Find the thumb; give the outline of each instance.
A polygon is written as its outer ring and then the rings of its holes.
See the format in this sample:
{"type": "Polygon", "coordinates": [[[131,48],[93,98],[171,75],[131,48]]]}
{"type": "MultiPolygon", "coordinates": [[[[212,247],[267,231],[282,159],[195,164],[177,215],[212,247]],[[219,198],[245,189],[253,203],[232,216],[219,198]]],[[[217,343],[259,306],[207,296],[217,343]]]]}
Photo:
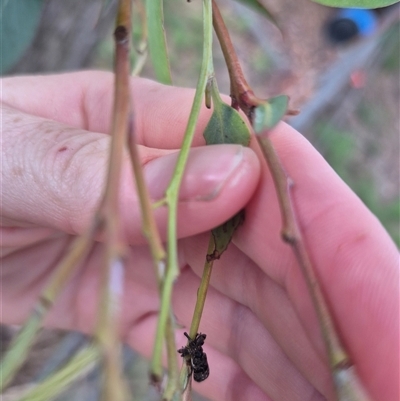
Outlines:
{"type": "MultiPolygon", "coordinates": [[[[2,172],[3,197],[1,212],[4,225],[20,227],[49,227],[73,234],[81,234],[89,224],[102,196],[109,155],[110,136],[71,127],[57,122],[26,114],[3,105],[2,172]]],[[[256,188],[259,178],[259,163],[257,157],[250,149],[235,145],[222,145],[210,147],[192,148],[179,195],[178,216],[178,231],[180,236],[192,235],[209,229],[223,222],[245,205],[256,188]]],[[[153,200],[162,198],[175,167],[177,152],[172,150],[154,149],[141,146],[139,150],[146,180],[153,200]]],[[[127,155],[123,167],[120,191],[120,210],[123,229],[130,243],[142,243],[140,210],[130,164],[127,155]]],[[[167,216],[165,207],[156,211],[156,219],[163,234],[167,216]]]]}

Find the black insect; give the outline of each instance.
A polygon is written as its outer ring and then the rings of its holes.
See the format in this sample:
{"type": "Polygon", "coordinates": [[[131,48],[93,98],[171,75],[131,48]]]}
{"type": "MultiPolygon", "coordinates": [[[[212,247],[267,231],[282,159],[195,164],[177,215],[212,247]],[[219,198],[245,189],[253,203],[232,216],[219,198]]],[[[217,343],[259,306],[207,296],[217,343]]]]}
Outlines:
{"type": "Polygon", "coordinates": [[[193,372],[193,377],[195,381],[200,382],[205,380],[209,375],[209,368],[207,360],[207,356],[204,352],[202,347],[206,338],[206,334],[198,333],[194,339],[192,340],[186,332],[183,334],[188,338],[189,342],[186,346],[178,350],[182,357],[186,359],[190,364],[188,363],[191,369],[190,374],[193,372]]]}

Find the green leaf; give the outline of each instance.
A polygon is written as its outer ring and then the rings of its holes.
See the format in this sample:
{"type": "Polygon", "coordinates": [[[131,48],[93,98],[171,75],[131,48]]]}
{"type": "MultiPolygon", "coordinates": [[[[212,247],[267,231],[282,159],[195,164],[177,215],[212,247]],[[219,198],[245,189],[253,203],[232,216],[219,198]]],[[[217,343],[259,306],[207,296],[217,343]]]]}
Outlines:
{"type": "Polygon", "coordinates": [[[150,56],[157,80],[162,83],[171,85],[172,83],[168,54],[166,40],[164,27],[163,6],[163,0],[146,0],[146,12],[148,28],[148,44],[150,56]]]}
{"type": "Polygon", "coordinates": [[[250,131],[244,120],[237,111],[230,106],[223,102],[219,95],[215,82],[213,83],[212,90],[212,96],[214,109],[210,120],[203,134],[207,145],[216,144],[241,144],[244,146],[248,146],[250,141],[250,131]]]}
{"type": "Polygon", "coordinates": [[[399,2],[399,0],[311,0],[313,1],[327,6],[336,7],[362,8],[374,8],[385,7],[399,2]]]}
{"type": "Polygon", "coordinates": [[[286,113],[288,105],[288,97],[285,95],[281,95],[270,99],[255,108],[254,113],[253,126],[254,130],[257,134],[263,132],[263,131],[272,129],[282,118],[286,113]]]}
{"type": "MultiPolygon", "coordinates": [[[[230,106],[223,102],[219,94],[215,78],[211,82],[211,91],[214,111],[211,118],[203,134],[206,141],[207,145],[216,144],[240,144],[244,146],[248,146],[250,142],[250,130],[246,123],[238,112],[230,106]]],[[[214,246],[213,251],[206,256],[208,261],[219,259],[222,254],[227,248],[232,239],[235,231],[244,220],[244,211],[242,210],[226,222],[212,230],[212,234],[214,246]]]]}
{"type": "Polygon", "coordinates": [[[263,3],[258,0],[235,0],[247,6],[266,18],[273,23],[273,24],[277,26],[279,25],[276,18],[275,17],[268,9],[263,3]]]}
{"type": "Polygon", "coordinates": [[[207,254],[207,260],[209,261],[219,259],[221,255],[225,252],[229,245],[235,232],[239,226],[243,223],[245,217],[243,209],[225,223],[224,223],[211,231],[213,238],[214,248],[212,253],[207,254]]]}
{"type": "Polygon", "coordinates": [[[41,13],[44,2],[43,0],[2,0],[0,7],[0,25],[1,29],[0,42],[0,74],[3,74],[15,64],[27,48],[33,39],[40,20],[41,13]]]}

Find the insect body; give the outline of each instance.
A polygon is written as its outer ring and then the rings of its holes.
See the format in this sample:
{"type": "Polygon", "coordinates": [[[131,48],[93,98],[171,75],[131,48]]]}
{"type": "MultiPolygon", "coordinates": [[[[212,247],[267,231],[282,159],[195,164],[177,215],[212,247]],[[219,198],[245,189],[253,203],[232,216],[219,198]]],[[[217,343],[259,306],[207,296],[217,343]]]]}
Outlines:
{"type": "Polygon", "coordinates": [[[193,371],[193,377],[195,381],[200,382],[206,379],[209,375],[209,368],[207,359],[207,355],[204,352],[202,347],[206,338],[206,334],[198,333],[194,339],[192,340],[186,332],[184,334],[188,339],[189,341],[188,345],[178,350],[182,357],[188,360],[190,359],[191,374],[193,371]]]}

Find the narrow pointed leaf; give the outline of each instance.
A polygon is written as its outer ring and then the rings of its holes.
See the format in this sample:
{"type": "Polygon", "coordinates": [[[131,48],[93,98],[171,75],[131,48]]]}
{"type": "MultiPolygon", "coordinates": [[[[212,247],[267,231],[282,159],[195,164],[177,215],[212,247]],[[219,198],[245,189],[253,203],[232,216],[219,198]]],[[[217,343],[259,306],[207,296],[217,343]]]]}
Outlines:
{"type": "Polygon", "coordinates": [[[157,80],[162,83],[171,85],[172,83],[170,68],[167,47],[164,27],[163,8],[163,0],[146,0],[146,11],[148,30],[148,45],[150,56],[157,80]]]}
{"type": "Polygon", "coordinates": [[[266,130],[272,129],[282,118],[285,114],[287,110],[288,102],[288,97],[285,95],[281,95],[270,99],[264,103],[256,107],[254,111],[253,127],[256,133],[260,133],[266,130]]]}
{"type": "Polygon", "coordinates": [[[399,2],[399,0],[312,0],[314,2],[329,6],[336,7],[362,8],[372,9],[374,8],[385,7],[399,2]]]}

